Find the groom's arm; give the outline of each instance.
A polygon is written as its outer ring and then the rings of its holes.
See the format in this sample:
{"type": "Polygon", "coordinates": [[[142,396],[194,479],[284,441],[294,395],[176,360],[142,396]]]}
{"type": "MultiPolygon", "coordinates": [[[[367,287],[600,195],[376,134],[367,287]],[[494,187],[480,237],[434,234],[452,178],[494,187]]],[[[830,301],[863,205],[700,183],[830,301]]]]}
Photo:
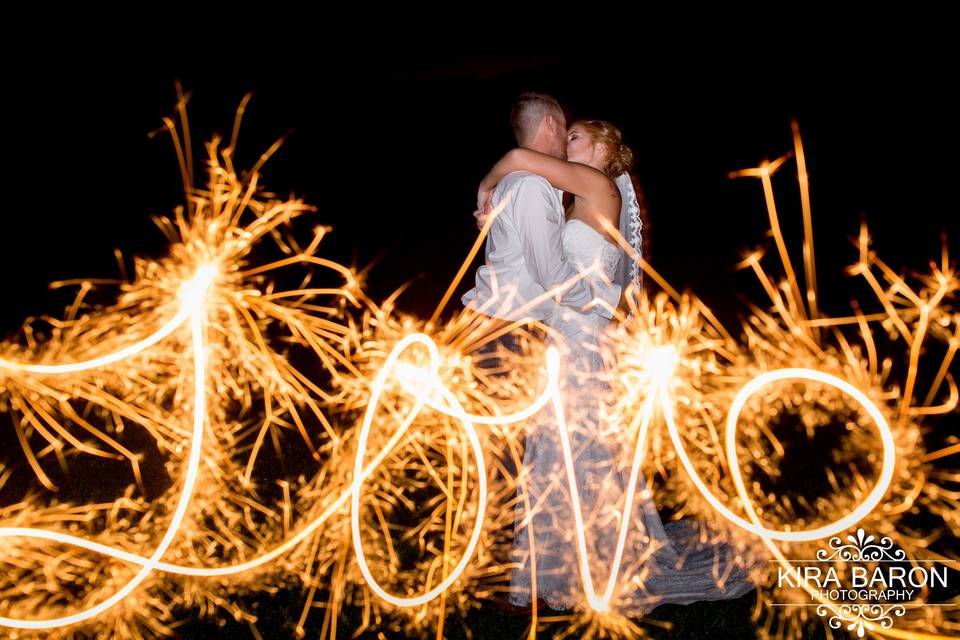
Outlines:
{"type": "Polygon", "coordinates": [[[612,317],[612,310],[617,307],[621,297],[621,286],[595,281],[591,282],[583,278],[570,282],[580,274],[571,262],[565,260],[562,243],[562,219],[552,203],[551,187],[542,178],[527,177],[518,181],[513,195],[516,218],[525,260],[534,278],[547,291],[559,289],[559,302],[566,306],[584,308],[597,297],[608,304],[595,306],[594,311],[607,318],[612,317]]]}

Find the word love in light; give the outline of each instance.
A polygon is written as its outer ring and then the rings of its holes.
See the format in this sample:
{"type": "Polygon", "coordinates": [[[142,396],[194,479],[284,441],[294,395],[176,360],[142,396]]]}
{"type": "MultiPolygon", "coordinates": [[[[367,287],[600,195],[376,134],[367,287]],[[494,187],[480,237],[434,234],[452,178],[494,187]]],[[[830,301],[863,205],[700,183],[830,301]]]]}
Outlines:
{"type": "MultiPolygon", "coordinates": [[[[620,528],[613,565],[603,592],[598,594],[588,567],[584,523],[559,387],[560,355],[553,346],[546,351],[547,384],[527,408],[509,415],[485,416],[467,413],[451,391],[439,379],[440,354],[435,342],[424,333],[409,334],[395,345],[375,379],[358,438],[352,483],[318,516],[278,546],[244,562],[217,568],[183,566],[161,561],[181,526],[195,486],[202,450],[202,438],[206,415],[206,373],[205,298],[218,270],[208,264],[183,286],[178,312],[156,332],[134,344],[94,360],[56,365],[23,363],[0,359],[0,368],[38,375],[63,375],[88,371],[133,357],[165,339],[186,322],[191,328],[194,382],[193,425],[183,487],[177,506],[163,537],[149,558],[81,537],[43,529],[20,527],[0,528],[0,539],[13,537],[41,539],[82,548],[141,566],[133,578],[104,600],[67,616],[44,619],[19,619],[0,617],[0,625],[20,629],[53,629],[93,618],[124,599],[155,570],[201,577],[232,575],[266,564],[304,541],[350,499],[353,546],[360,569],[370,588],[382,599],[400,607],[416,606],[434,599],[452,585],[465,569],[478,543],[486,510],[487,481],[481,445],[474,425],[501,425],[529,419],[551,402],[556,414],[576,531],[579,571],[590,606],[597,611],[608,610],[626,542],[627,526],[620,528]],[[473,528],[462,558],[438,585],[417,597],[400,597],[386,591],[373,575],[364,555],[359,522],[360,497],[364,482],[393,449],[425,405],[461,421],[477,463],[479,504],[473,528]],[[405,390],[416,398],[416,404],[380,453],[364,466],[364,459],[375,413],[389,377],[396,376],[405,390]],[[400,356],[414,344],[426,348],[430,363],[425,369],[400,361],[400,356]]],[[[655,349],[646,364],[652,376],[641,411],[633,418],[629,429],[637,431],[628,490],[621,521],[629,523],[637,478],[643,462],[655,409],[659,406],[682,464],[700,493],[723,516],[740,527],[760,537],[782,562],[787,563],[772,541],[799,541],[819,539],[838,533],[859,521],[878,504],[890,483],[896,458],[891,429],[879,409],[858,389],[842,379],[810,369],[780,369],[760,375],[745,385],[735,397],[726,422],[726,446],[734,483],[752,522],[735,514],[714,495],[699,476],[685,450],[674,419],[668,384],[678,361],[674,347],[655,349]],[[878,482],[862,502],[845,517],[818,528],[804,531],[775,531],[760,524],[740,472],[735,444],[738,418],[749,397],[768,384],[785,380],[809,380],[835,387],[852,398],[871,416],[881,437],[883,463],[878,482]]]]}
{"type": "MultiPolygon", "coordinates": [[[[467,413],[437,375],[440,358],[435,342],[426,334],[412,334],[400,341],[390,353],[374,384],[359,436],[352,487],[352,528],[354,547],[361,571],[372,590],[381,598],[397,606],[416,606],[433,599],[451,585],[463,571],[477,544],[486,508],[486,482],[483,454],[474,424],[504,424],[528,419],[550,402],[555,410],[575,526],[579,570],[585,594],[590,605],[595,611],[606,611],[610,603],[623,555],[628,527],[620,527],[614,558],[605,589],[599,594],[595,588],[588,562],[583,515],[577,488],[576,475],[558,382],[560,358],[555,346],[548,348],[546,356],[547,382],[544,390],[527,408],[514,414],[492,417],[467,413]],[[416,404],[374,462],[379,462],[412,424],[424,405],[460,421],[472,447],[477,467],[479,491],[477,517],[463,556],[448,576],[430,591],[415,597],[398,597],[383,589],[372,574],[364,556],[359,524],[359,499],[369,467],[364,472],[363,461],[375,413],[386,382],[391,374],[395,374],[405,390],[416,398],[416,404]],[[429,365],[424,369],[401,362],[398,357],[412,345],[422,345],[429,355],[429,365]]],[[[620,523],[630,523],[635,487],[644,458],[655,409],[658,404],[666,422],[668,432],[683,467],[702,496],[727,520],[762,539],[782,562],[786,562],[772,541],[810,541],[829,537],[850,528],[870,513],[883,498],[893,477],[895,462],[895,447],[891,428],[879,408],[860,390],[845,380],[813,369],[789,368],[770,371],[753,378],[737,393],[728,412],[725,431],[725,445],[734,485],[751,521],[735,513],[717,498],[700,476],[686,451],[674,418],[669,382],[678,361],[674,346],[656,348],[646,362],[651,377],[642,409],[633,419],[628,431],[637,433],[626,497],[620,523]],[[736,447],[738,419],[749,398],[768,384],[790,380],[812,381],[838,389],[854,400],[873,419],[882,443],[882,468],[873,489],[855,508],[842,518],[813,529],[782,531],[765,527],[758,518],[743,478],[736,447]]]]}

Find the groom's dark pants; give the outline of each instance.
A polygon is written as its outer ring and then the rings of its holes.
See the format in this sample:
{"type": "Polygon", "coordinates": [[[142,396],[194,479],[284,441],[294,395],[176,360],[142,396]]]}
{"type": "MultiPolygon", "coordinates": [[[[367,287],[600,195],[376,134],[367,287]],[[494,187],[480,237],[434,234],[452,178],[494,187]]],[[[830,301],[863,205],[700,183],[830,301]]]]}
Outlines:
{"type": "Polygon", "coordinates": [[[519,325],[507,331],[506,328],[514,323],[489,316],[489,329],[484,335],[489,336],[495,334],[499,335],[482,345],[471,354],[478,361],[477,368],[489,376],[505,376],[510,372],[511,359],[507,352],[520,355],[523,339],[530,340],[544,341],[546,334],[541,323],[532,322],[519,325]]]}
{"type": "MultiPolygon", "coordinates": [[[[480,347],[474,354],[477,369],[490,378],[507,377],[515,367],[515,360],[510,354],[520,355],[522,351],[522,341],[532,339],[543,339],[544,330],[536,324],[530,323],[506,330],[513,323],[495,318],[489,318],[490,329],[486,336],[500,334],[480,347]]],[[[518,469],[512,452],[505,446],[499,456],[504,466],[507,479],[516,478],[518,469]]],[[[521,459],[523,450],[523,438],[522,431],[519,440],[521,459]]]]}
{"type": "MultiPolygon", "coordinates": [[[[547,338],[542,323],[527,323],[506,331],[511,322],[490,318],[490,331],[484,335],[502,334],[476,349],[472,354],[476,362],[476,368],[485,375],[492,378],[509,375],[515,367],[515,362],[509,354],[521,354],[523,340],[543,341],[547,338]]],[[[511,451],[506,441],[501,450],[494,452],[498,463],[491,470],[489,479],[493,487],[503,487],[514,484],[518,475],[523,458],[525,443],[524,430],[519,430],[516,439],[517,450],[511,451]]],[[[503,503],[498,507],[505,508],[507,502],[515,499],[518,494],[514,491],[505,493],[503,503]]],[[[525,391],[535,387],[540,381],[531,378],[525,386],[525,391]]],[[[509,562],[509,558],[502,558],[502,562],[509,562]]]]}

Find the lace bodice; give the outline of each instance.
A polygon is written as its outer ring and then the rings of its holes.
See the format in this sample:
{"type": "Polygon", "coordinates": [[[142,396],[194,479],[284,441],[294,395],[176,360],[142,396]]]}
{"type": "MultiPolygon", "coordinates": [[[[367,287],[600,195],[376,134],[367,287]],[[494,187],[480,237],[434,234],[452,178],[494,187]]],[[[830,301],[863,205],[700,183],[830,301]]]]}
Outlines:
{"type": "MultiPolygon", "coordinates": [[[[555,332],[553,338],[558,341],[568,377],[576,371],[598,371],[602,364],[598,348],[599,336],[611,321],[596,313],[582,313],[571,307],[557,305],[547,323],[555,332]]],[[[603,273],[593,272],[587,279],[599,281],[604,276],[611,280],[616,276],[623,253],[618,246],[606,240],[602,234],[580,219],[572,219],[565,223],[562,233],[563,249],[566,257],[581,273],[597,263],[603,273]]]]}

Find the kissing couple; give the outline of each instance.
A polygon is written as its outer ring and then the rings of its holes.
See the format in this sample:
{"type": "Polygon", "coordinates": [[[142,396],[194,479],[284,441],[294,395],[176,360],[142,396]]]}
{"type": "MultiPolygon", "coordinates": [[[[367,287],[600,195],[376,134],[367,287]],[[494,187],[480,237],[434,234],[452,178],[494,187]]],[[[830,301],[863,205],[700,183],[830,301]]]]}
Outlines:
{"type": "MultiPolygon", "coordinates": [[[[620,505],[628,484],[625,466],[617,463],[618,453],[630,447],[621,429],[603,424],[604,402],[610,402],[610,373],[602,355],[603,338],[615,315],[628,312],[628,297],[642,291],[643,222],[640,201],[630,173],[635,157],[616,126],[601,120],[577,120],[568,126],[564,110],[553,96],[538,93],[523,93],[512,106],[511,123],[518,146],[504,155],[481,181],[477,195],[477,226],[488,228],[484,262],[475,273],[475,286],[462,297],[463,305],[488,317],[492,334],[501,334],[479,355],[492,363],[492,373],[502,368],[503,351],[519,353],[522,336],[542,336],[541,325],[561,353],[561,395],[570,435],[579,501],[583,512],[593,584],[606,584],[620,526],[633,526],[621,575],[626,584],[618,589],[620,609],[640,614],[663,602],[681,603],[739,597],[755,586],[742,575],[726,574],[727,580],[717,580],[719,545],[698,544],[697,524],[687,520],[663,524],[641,473],[637,489],[633,523],[619,523],[620,505]]],[[[514,562],[509,599],[513,606],[527,607],[536,593],[539,607],[565,612],[584,603],[569,493],[556,419],[546,408],[536,416],[523,445],[522,473],[516,473],[518,496],[513,541],[514,562]],[[531,559],[530,533],[535,539],[536,558],[531,559]]],[[[502,459],[509,474],[515,471],[506,455],[502,459]]]]}

